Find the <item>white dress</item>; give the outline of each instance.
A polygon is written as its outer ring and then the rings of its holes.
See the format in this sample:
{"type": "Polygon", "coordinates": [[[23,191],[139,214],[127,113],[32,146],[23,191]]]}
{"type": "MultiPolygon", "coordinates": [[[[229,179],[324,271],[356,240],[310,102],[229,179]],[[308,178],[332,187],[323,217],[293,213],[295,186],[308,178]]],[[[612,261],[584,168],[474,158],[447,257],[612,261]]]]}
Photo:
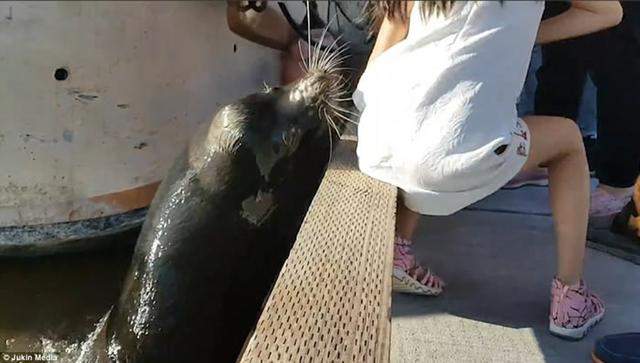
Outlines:
{"type": "Polygon", "coordinates": [[[423,21],[418,1],[411,12],[408,37],[385,51],[367,67],[353,96],[354,103],[361,113],[358,129],[358,158],[361,171],[375,178],[400,187],[406,207],[423,214],[436,215],[451,214],[493,193],[514,177],[526,161],[529,148],[528,128],[517,116],[516,103],[524,82],[544,5],[544,1],[456,1],[448,16],[435,16],[423,21]]]}

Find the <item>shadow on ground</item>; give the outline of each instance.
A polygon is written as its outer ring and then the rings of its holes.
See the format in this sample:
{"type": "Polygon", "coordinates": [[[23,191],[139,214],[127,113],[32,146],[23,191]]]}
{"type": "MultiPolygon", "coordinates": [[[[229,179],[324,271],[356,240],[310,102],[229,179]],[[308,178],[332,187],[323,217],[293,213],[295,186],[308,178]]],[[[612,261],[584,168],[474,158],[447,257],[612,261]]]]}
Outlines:
{"type": "Polygon", "coordinates": [[[433,268],[448,284],[444,296],[429,298],[395,294],[393,298],[392,362],[462,361],[589,362],[589,352],[596,338],[604,334],[640,329],[640,270],[638,266],[595,250],[588,250],[585,277],[590,286],[604,298],[608,309],[604,321],[582,342],[566,342],[551,336],[547,332],[550,283],[555,270],[555,247],[552,230],[552,220],[549,216],[525,214],[530,210],[543,211],[546,207],[545,194],[538,187],[532,193],[538,204],[528,201],[524,210],[513,209],[514,203],[507,195],[521,197],[526,191],[499,192],[497,198],[484,203],[483,209],[500,208],[500,213],[475,210],[461,212],[453,216],[424,218],[418,232],[415,246],[417,257],[433,268]]]}

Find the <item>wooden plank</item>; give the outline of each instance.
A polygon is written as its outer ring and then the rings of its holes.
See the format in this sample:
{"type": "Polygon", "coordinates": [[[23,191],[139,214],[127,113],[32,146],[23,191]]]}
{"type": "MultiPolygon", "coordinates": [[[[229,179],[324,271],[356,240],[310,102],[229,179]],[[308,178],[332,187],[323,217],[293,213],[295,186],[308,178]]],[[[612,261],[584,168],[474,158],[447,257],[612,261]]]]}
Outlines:
{"type": "Polygon", "coordinates": [[[389,362],[391,285],[395,216],[396,188],[367,177],[358,171],[355,153],[355,142],[343,140],[335,152],[332,161],[307,214],[290,255],[283,267],[252,336],[239,362],[389,362]]]}

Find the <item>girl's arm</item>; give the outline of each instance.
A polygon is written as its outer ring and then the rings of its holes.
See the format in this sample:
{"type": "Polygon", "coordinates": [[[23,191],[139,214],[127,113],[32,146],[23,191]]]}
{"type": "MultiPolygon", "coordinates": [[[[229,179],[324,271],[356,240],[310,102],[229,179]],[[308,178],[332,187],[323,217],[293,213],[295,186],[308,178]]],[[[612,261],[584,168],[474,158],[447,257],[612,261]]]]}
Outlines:
{"type": "Polygon", "coordinates": [[[236,34],[246,39],[268,47],[283,51],[287,50],[288,46],[297,35],[293,30],[284,17],[275,9],[268,7],[259,13],[252,10],[242,11],[240,8],[240,0],[227,0],[227,20],[229,29],[236,34]]]}
{"type": "MultiPolygon", "coordinates": [[[[375,44],[369,57],[368,64],[369,64],[386,50],[406,38],[409,28],[409,21],[401,19],[398,17],[392,19],[385,17],[381,23],[375,44]]],[[[413,6],[413,1],[409,1],[407,4],[407,14],[410,14],[413,6]]]]}
{"type": "Polygon", "coordinates": [[[552,17],[541,22],[537,36],[536,43],[541,44],[572,38],[592,33],[618,25],[622,21],[623,12],[619,1],[581,1],[573,0],[570,8],[562,14],[552,17]]]}

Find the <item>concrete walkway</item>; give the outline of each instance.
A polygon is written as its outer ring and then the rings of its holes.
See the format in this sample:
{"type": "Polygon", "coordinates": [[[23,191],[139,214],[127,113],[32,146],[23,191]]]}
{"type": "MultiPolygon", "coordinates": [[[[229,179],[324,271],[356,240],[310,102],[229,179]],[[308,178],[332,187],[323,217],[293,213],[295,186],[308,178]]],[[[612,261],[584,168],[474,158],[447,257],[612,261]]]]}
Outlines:
{"type": "Polygon", "coordinates": [[[632,330],[640,331],[640,267],[595,250],[588,249],[585,275],[587,283],[606,301],[607,311],[605,318],[582,342],[567,342],[549,335],[547,331],[550,282],[554,273],[555,251],[551,219],[547,205],[547,188],[533,187],[510,191],[502,191],[468,210],[449,217],[423,218],[416,241],[416,255],[436,271],[448,284],[444,294],[437,299],[393,294],[393,309],[391,362],[588,362],[591,348],[596,338],[601,335],[632,330]]]}

